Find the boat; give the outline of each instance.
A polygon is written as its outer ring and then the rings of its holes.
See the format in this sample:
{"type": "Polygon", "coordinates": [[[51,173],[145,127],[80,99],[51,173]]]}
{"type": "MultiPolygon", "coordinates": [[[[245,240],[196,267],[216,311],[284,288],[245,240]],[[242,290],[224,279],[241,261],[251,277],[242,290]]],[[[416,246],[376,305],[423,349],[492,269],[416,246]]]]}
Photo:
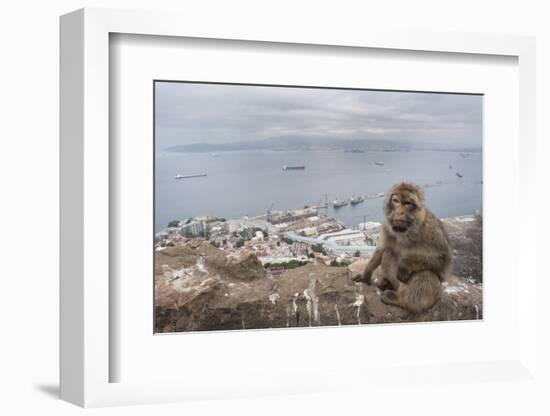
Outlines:
{"type": "Polygon", "coordinates": [[[185,179],[189,178],[204,177],[208,175],[205,173],[197,173],[199,174],[195,174],[185,175],[177,174],[175,177],[175,179],[185,179]]]}
{"type": "Polygon", "coordinates": [[[377,161],[373,162],[376,164],[374,165],[383,166],[384,166],[384,162],[377,161]]]}
{"type": "Polygon", "coordinates": [[[460,172],[456,172],[456,176],[460,178],[464,177],[463,176],[460,172]]]}
{"type": "Polygon", "coordinates": [[[359,196],[357,197],[354,195],[350,198],[350,202],[353,206],[354,205],[364,202],[365,198],[363,196],[359,196]]]}
{"type": "Polygon", "coordinates": [[[348,201],[335,199],[333,202],[333,208],[339,208],[348,205],[348,201]]]}
{"type": "Polygon", "coordinates": [[[305,170],[305,166],[303,165],[293,166],[283,165],[283,171],[290,170],[305,170]]]}

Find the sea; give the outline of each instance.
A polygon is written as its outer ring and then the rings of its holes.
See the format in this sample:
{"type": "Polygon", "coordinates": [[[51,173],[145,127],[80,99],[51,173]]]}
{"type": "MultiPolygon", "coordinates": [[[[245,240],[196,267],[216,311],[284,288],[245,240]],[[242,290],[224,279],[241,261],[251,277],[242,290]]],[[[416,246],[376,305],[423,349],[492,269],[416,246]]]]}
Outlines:
{"type": "MultiPolygon", "coordinates": [[[[266,214],[269,210],[280,211],[324,204],[327,199],[330,204],[334,199],[348,199],[353,195],[371,195],[386,191],[394,184],[404,181],[424,186],[425,200],[427,207],[440,218],[481,213],[483,196],[482,152],[427,151],[367,151],[361,154],[339,150],[295,151],[259,150],[212,153],[183,153],[164,151],[157,151],[155,158],[155,231],[162,231],[171,220],[179,220],[201,215],[210,215],[229,219],[266,214]],[[175,179],[176,175],[191,175],[205,172],[208,176],[185,179],[175,179]],[[283,170],[284,165],[304,165],[305,170],[283,170]]],[[[365,221],[383,222],[383,198],[373,198],[356,205],[349,205],[339,208],[328,207],[319,211],[337,218],[349,227],[353,227],[365,221]]]]}

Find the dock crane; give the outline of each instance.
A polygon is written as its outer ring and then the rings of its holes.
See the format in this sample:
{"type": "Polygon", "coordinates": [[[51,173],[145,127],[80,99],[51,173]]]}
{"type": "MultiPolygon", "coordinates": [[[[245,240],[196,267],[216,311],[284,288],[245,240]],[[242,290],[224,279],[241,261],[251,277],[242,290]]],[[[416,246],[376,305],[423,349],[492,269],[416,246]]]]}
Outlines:
{"type": "Polygon", "coordinates": [[[363,215],[359,215],[353,216],[359,218],[363,218],[363,231],[365,231],[366,218],[370,215],[369,214],[365,214],[363,215]]]}
{"type": "Polygon", "coordinates": [[[322,195],[324,198],[324,204],[322,203],[323,201],[323,199],[320,199],[317,205],[318,210],[320,208],[324,209],[328,208],[328,194],[324,194],[322,195]]]}
{"type": "Polygon", "coordinates": [[[274,208],[274,203],[272,203],[268,209],[267,212],[267,221],[270,222],[271,222],[271,218],[273,217],[271,217],[273,206],[274,208]]]}
{"type": "MultiPolygon", "coordinates": [[[[355,216],[356,217],[363,218],[363,230],[365,237],[365,241],[366,241],[368,245],[375,245],[375,242],[371,235],[367,234],[366,227],[366,218],[370,215],[368,214],[363,214],[365,215],[355,216]]],[[[360,230],[361,230],[360,226],[359,229],[360,230]]]]}

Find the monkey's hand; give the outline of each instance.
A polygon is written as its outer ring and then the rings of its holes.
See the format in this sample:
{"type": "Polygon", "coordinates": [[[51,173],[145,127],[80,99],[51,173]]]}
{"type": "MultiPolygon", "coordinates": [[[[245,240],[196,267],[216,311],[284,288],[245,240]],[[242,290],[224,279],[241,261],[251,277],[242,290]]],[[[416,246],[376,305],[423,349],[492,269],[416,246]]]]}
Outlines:
{"type": "Polygon", "coordinates": [[[399,265],[397,274],[397,278],[400,282],[404,283],[408,283],[410,279],[413,272],[413,271],[409,266],[409,265],[403,262],[399,265]]]}
{"type": "Polygon", "coordinates": [[[385,277],[378,276],[378,277],[374,279],[374,283],[379,289],[383,291],[388,290],[397,290],[399,283],[395,278],[385,277]]]}
{"type": "Polygon", "coordinates": [[[371,271],[367,268],[362,274],[358,274],[351,279],[355,282],[360,282],[365,283],[370,285],[371,283],[372,271],[371,271]]]}

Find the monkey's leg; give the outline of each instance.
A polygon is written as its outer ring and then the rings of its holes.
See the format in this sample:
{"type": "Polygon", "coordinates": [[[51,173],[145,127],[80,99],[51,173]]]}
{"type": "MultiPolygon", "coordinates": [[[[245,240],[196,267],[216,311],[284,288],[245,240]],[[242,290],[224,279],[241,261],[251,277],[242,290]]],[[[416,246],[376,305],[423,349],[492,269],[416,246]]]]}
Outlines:
{"type": "Polygon", "coordinates": [[[381,264],[381,269],[380,278],[377,279],[376,284],[381,290],[385,290],[389,289],[398,290],[400,283],[397,278],[398,270],[398,259],[397,255],[389,250],[386,250],[383,254],[381,264]]]}
{"type": "Polygon", "coordinates": [[[440,276],[440,281],[445,277],[450,270],[451,264],[451,257],[450,253],[443,249],[437,250],[432,247],[425,247],[423,248],[418,248],[409,252],[405,257],[401,259],[399,266],[399,280],[404,283],[408,281],[414,273],[430,270],[440,276]]]}
{"type": "Polygon", "coordinates": [[[408,284],[401,284],[397,291],[385,291],[381,299],[385,303],[401,307],[413,313],[419,313],[428,310],[437,303],[441,295],[441,284],[438,275],[430,271],[422,271],[412,275],[408,284]]]}

